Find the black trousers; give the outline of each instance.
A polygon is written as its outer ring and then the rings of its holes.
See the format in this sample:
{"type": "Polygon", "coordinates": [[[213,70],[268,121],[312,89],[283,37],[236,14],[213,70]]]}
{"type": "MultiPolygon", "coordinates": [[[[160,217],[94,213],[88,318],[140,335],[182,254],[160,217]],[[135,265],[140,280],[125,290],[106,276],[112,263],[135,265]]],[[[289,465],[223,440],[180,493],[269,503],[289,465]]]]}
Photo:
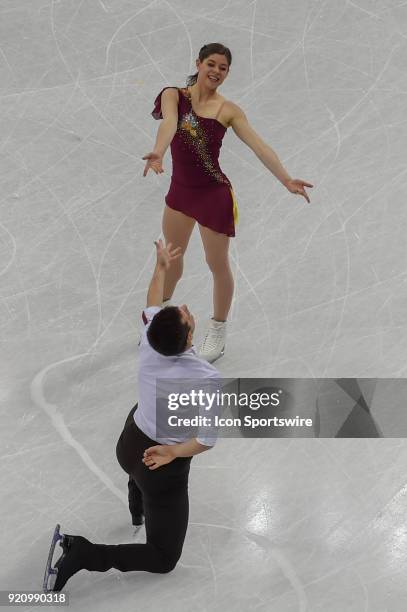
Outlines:
{"type": "Polygon", "coordinates": [[[115,567],[121,571],[145,571],[163,573],[172,571],[180,557],[187,529],[189,513],[188,482],[191,458],[175,458],[172,462],[151,471],[142,461],[144,449],[159,444],[145,435],[134,423],[133,414],[137,408],[137,404],[129,414],[117,444],[116,451],[117,458],[122,468],[129,476],[129,508],[132,515],[145,512],[146,544],[128,544],[112,545],[92,544],[86,555],[85,568],[92,571],[104,571],[115,567]]]}

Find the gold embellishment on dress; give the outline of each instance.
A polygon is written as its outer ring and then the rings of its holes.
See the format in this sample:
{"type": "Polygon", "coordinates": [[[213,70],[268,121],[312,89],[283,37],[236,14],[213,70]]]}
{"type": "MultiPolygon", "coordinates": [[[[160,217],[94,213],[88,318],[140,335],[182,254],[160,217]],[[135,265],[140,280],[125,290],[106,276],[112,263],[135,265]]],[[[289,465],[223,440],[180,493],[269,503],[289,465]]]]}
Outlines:
{"type": "Polygon", "coordinates": [[[197,133],[197,129],[196,129],[198,126],[197,121],[192,113],[191,112],[189,113],[184,115],[181,119],[180,125],[181,129],[188,131],[193,137],[196,137],[197,133]]]}
{"type": "Polygon", "coordinates": [[[238,222],[238,208],[234,193],[232,188],[230,188],[231,196],[232,194],[233,208],[233,213],[234,223],[237,224],[238,222]]]}
{"type": "MultiPolygon", "coordinates": [[[[207,136],[199,122],[199,118],[194,112],[191,105],[191,109],[180,118],[177,131],[187,145],[197,153],[201,160],[205,170],[219,182],[227,184],[230,188],[230,183],[215,166],[210,155],[209,155],[207,147],[207,136]]],[[[190,101],[190,96],[184,94],[186,98],[190,101]]]]}

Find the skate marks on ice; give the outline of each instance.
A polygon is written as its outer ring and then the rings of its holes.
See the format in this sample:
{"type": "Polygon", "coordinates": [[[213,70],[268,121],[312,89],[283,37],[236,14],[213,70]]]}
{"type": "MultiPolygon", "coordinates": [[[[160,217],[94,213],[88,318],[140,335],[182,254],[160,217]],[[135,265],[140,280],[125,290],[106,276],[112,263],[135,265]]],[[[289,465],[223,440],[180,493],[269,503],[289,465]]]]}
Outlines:
{"type": "Polygon", "coordinates": [[[47,366],[40,371],[33,379],[30,386],[30,391],[33,402],[39,408],[49,417],[55,429],[65,443],[72,447],[79,456],[89,470],[97,477],[110,492],[120,500],[127,510],[128,504],[126,495],[119,489],[115,485],[106,473],[98,467],[84,447],[72,435],[64,420],[63,415],[58,410],[57,406],[48,403],[44,395],[44,382],[49,372],[61,365],[89,355],[89,353],[83,353],[58,361],[47,366]]]}
{"type": "MultiPolygon", "coordinates": [[[[220,524],[193,522],[189,521],[189,527],[200,527],[220,529],[236,532],[241,536],[243,536],[254,543],[268,555],[273,560],[293,589],[298,599],[298,612],[307,612],[309,604],[305,589],[294,567],[282,550],[276,547],[269,538],[263,534],[255,533],[246,529],[242,529],[220,524]]],[[[268,600],[269,604],[272,600],[268,600]]]]}

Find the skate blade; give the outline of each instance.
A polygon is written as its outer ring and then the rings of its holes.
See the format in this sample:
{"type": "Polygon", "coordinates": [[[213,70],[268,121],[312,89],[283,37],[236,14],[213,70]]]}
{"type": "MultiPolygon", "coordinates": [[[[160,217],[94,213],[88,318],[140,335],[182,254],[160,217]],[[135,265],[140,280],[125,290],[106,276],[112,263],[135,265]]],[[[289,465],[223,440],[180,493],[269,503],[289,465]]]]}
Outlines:
{"type": "Polygon", "coordinates": [[[49,552],[46,565],[43,582],[43,592],[52,592],[54,587],[57,575],[57,570],[52,567],[52,562],[56,544],[63,539],[63,535],[60,534],[60,526],[61,525],[57,524],[54,531],[52,538],[49,552]]]}
{"type": "Polygon", "coordinates": [[[209,363],[213,363],[215,362],[224,355],[225,350],[225,346],[224,346],[219,355],[214,359],[209,362],[209,363]]]}
{"type": "Polygon", "coordinates": [[[141,525],[133,526],[133,537],[137,535],[141,530],[144,525],[144,524],[141,525]]]}

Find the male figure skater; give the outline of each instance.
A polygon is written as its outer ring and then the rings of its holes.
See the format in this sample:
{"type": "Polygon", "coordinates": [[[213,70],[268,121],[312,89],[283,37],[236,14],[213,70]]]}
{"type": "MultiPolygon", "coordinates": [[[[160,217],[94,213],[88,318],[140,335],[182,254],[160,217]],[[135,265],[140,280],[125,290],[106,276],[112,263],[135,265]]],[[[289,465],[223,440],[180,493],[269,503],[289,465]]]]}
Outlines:
{"type": "Polygon", "coordinates": [[[198,356],[192,343],[195,322],[186,305],[161,308],[165,275],[172,261],[180,256],[180,247],[171,251],[171,244],[165,246],[160,239],[156,244],[157,260],[147,296],[147,306],[143,312],[146,328],[141,340],[139,356],[139,401],[129,414],[117,444],[116,453],[119,463],[129,476],[129,504],[133,524],[140,524],[145,514],[146,544],[95,545],[82,536],[61,534],[57,525],[53,536],[45,573],[43,586],[45,591],[60,591],[71,577],[83,568],[89,571],[106,571],[113,567],[123,571],[144,571],[164,573],[173,570],[181,554],[188,523],[189,508],[188,491],[188,477],[192,456],[210,449],[216,443],[216,436],[179,439],[169,437],[156,441],[156,378],[193,379],[210,379],[216,386],[220,375],[212,365],[198,356]],[[52,568],[52,556],[58,540],[64,552],[52,568]]]}

